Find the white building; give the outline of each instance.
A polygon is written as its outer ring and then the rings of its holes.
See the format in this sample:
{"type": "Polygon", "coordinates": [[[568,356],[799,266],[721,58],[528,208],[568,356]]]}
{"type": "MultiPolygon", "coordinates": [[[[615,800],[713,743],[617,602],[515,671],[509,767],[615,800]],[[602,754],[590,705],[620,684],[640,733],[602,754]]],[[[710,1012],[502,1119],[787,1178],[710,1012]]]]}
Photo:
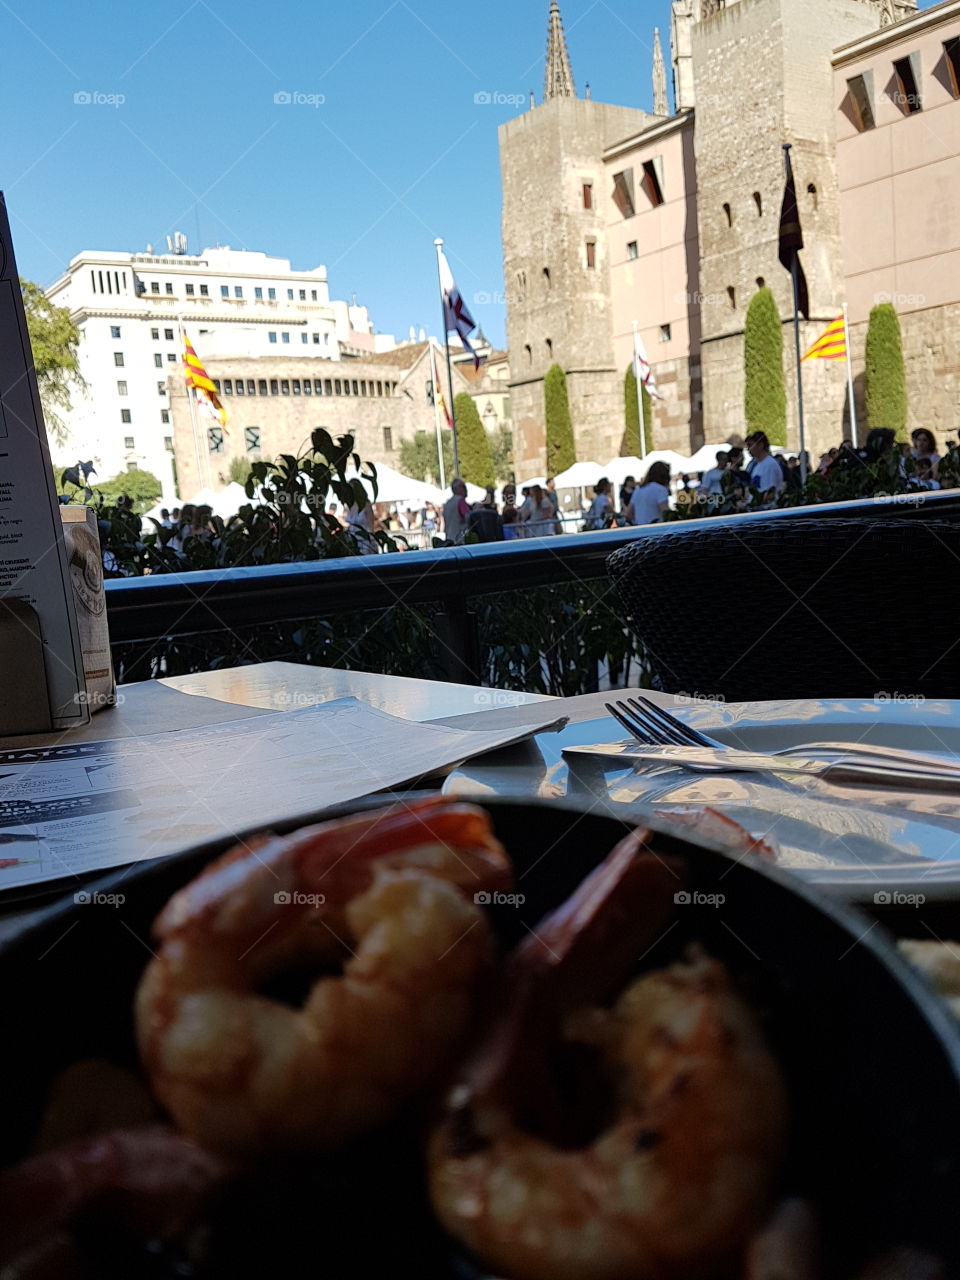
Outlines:
{"type": "Polygon", "coordinates": [[[55,464],[92,459],[101,481],[135,468],[151,471],[162,481],[165,500],[174,500],[173,434],[168,403],[167,375],[181,373],[181,322],[202,362],[218,357],[307,356],[331,360],[371,353],[378,348],[366,307],[330,300],[326,267],[294,272],[289,260],[225,247],[206,249],[199,255],[187,255],[185,238],[176,237],[177,250],[158,257],[150,247],[142,254],[86,251],[73,258],[65,274],[46,291],[50,301],[69,310],[82,335],[79,353],[81,373],[87,384],[86,394],[74,390],[66,445],[51,444],[55,464]]]}

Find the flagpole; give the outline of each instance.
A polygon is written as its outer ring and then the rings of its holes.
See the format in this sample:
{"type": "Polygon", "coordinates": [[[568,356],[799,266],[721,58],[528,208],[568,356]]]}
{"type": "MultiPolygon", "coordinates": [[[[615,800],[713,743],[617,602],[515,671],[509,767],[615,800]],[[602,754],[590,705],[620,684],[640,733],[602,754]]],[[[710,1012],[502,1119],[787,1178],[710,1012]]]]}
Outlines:
{"type": "Polygon", "coordinates": [[[851,430],[852,442],[855,449],[859,447],[858,430],[856,411],[854,383],[852,364],[852,350],[850,336],[848,313],[848,306],[846,301],[843,306],[844,332],[848,378],[851,430]]]}
{"type": "MultiPolygon", "coordinates": [[[[198,488],[203,490],[204,484],[195,403],[193,390],[186,382],[186,372],[185,375],[185,387],[190,410],[197,466],[198,488]]],[[[178,313],[178,325],[180,337],[181,352],[186,353],[186,341],[182,318],[178,313]]]]}
{"type": "Polygon", "coordinates": [[[637,370],[638,361],[637,356],[637,346],[638,324],[635,319],[633,323],[634,345],[633,364],[636,387],[639,423],[640,451],[641,460],[645,460],[647,455],[645,433],[645,426],[642,387],[643,385],[638,375],[637,370]]]}
{"type": "MultiPolygon", "coordinates": [[[[801,466],[801,482],[806,485],[808,477],[808,467],[805,440],[805,425],[801,354],[801,341],[799,317],[799,263],[798,252],[794,250],[791,263],[791,275],[793,294],[793,320],[795,341],[800,460],[801,466]]],[[[791,154],[792,144],[782,144],[785,160],[785,167],[788,181],[792,173],[791,154]]]]}
{"type": "Polygon", "coordinates": [[[447,310],[443,294],[443,281],[440,263],[440,255],[444,245],[443,238],[437,238],[434,243],[437,254],[437,268],[443,318],[442,322],[445,342],[450,401],[449,402],[449,415],[451,423],[453,447],[454,474],[458,477],[460,470],[453,379],[453,370],[447,323],[447,310]]]}
{"type": "Polygon", "coordinates": [[[438,454],[439,484],[442,490],[446,490],[446,483],[440,417],[439,395],[441,394],[437,379],[438,371],[432,340],[428,339],[428,347],[430,359],[430,375],[433,392],[435,427],[437,450],[438,454]]]}

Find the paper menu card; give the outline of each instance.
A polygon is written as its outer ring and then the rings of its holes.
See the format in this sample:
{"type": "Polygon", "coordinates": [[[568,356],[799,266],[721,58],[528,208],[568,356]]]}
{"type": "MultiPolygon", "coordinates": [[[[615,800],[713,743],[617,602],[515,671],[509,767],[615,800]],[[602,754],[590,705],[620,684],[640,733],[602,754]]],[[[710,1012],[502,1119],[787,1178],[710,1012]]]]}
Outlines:
{"type": "Polygon", "coordinates": [[[32,607],[37,615],[50,708],[38,708],[35,724],[13,722],[13,698],[4,712],[4,684],[16,678],[15,671],[0,671],[0,733],[37,730],[45,727],[68,728],[88,722],[89,714],[85,694],[82,656],[57,499],[5,202],[0,192],[0,625],[6,632],[5,654],[13,643],[32,641],[20,611],[5,607],[4,600],[18,600],[32,607]]]}
{"type": "Polygon", "coordinates": [[[533,733],[560,728],[566,721],[549,702],[538,720],[519,728],[465,731],[393,717],[355,699],[346,698],[297,710],[256,715],[248,719],[122,739],[7,749],[0,752],[0,890],[71,877],[167,855],[214,840],[233,839],[272,824],[312,816],[333,805],[413,781],[481,753],[522,740],[533,733]]]}

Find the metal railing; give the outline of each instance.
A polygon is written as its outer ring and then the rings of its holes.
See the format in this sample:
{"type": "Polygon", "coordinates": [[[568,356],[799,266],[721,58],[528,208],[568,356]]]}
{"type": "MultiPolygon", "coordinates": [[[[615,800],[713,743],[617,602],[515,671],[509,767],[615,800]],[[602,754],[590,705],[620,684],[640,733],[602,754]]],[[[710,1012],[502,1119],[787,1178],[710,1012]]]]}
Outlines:
{"type": "MultiPolygon", "coordinates": [[[[164,637],[181,637],[307,618],[328,618],[351,612],[394,609],[398,606],[441,605],[435,620],[442,642],[444,675],[450,680],[479,684],[478,634],[468,603],[477,597],[578,582],[584,584],[607,578],[606,563],[612,551],[637,539],[700,532],[704,523],[700,520],[574,534],[383,555],[257,567],[244,567],[111,580],[106,585],[111,640],[114,647],[164,637]]],[[[945,491],[713,518],[744,526],[780,520],[848,518],[960,519],[960,491],[945,491]]]]}

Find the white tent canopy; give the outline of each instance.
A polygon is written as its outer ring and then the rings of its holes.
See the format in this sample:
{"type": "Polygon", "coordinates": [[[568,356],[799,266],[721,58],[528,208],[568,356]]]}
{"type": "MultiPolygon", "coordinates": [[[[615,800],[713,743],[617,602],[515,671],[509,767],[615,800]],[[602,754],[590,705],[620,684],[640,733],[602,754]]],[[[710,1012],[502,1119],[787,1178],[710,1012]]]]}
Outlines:
{"type": "Polygon", "coordinates": [[[658,461],[668,463],[672,473],[687,472],[690,467],[689,460],[672,450],[657,450],[649,453],[645,459],[634,456],[613,458],[602,473],[615,484],[622,485],[627,477],[631,475],[639,482],[644,479],[651,465],[658,461]]]}
{"type": "Polygon", "coordinates": [[[531,488],[535,486],[545,487],[547,478],[544,476],[540,476],[529,479],[519,480],[515,486],[518,496],[524,488],[531,488]]]}
{"type": "MultiPolygon", "coordinates": [[[[437,487],[404,475],[385,464],[376,464],[378,491],[376,499],[377,503],[421,506],[427,503],[442,504],[447,496],[437,487]]],[[[348,479],[357,478],[357,472],[349,471],[348,479]]],[[[484,490],[477,490],[480,496],[473,500],[478,501],[484,496],[484,490]]],[[[373,498],[372,486],[367,485],[368,493],[373,498]]]]}
{"type": "Polygon", "coordinates": [[[581,488],[592,487],[605,474],[600,464],[586,461],[576,463],[555,477],[556,489],[581,488]]]}

